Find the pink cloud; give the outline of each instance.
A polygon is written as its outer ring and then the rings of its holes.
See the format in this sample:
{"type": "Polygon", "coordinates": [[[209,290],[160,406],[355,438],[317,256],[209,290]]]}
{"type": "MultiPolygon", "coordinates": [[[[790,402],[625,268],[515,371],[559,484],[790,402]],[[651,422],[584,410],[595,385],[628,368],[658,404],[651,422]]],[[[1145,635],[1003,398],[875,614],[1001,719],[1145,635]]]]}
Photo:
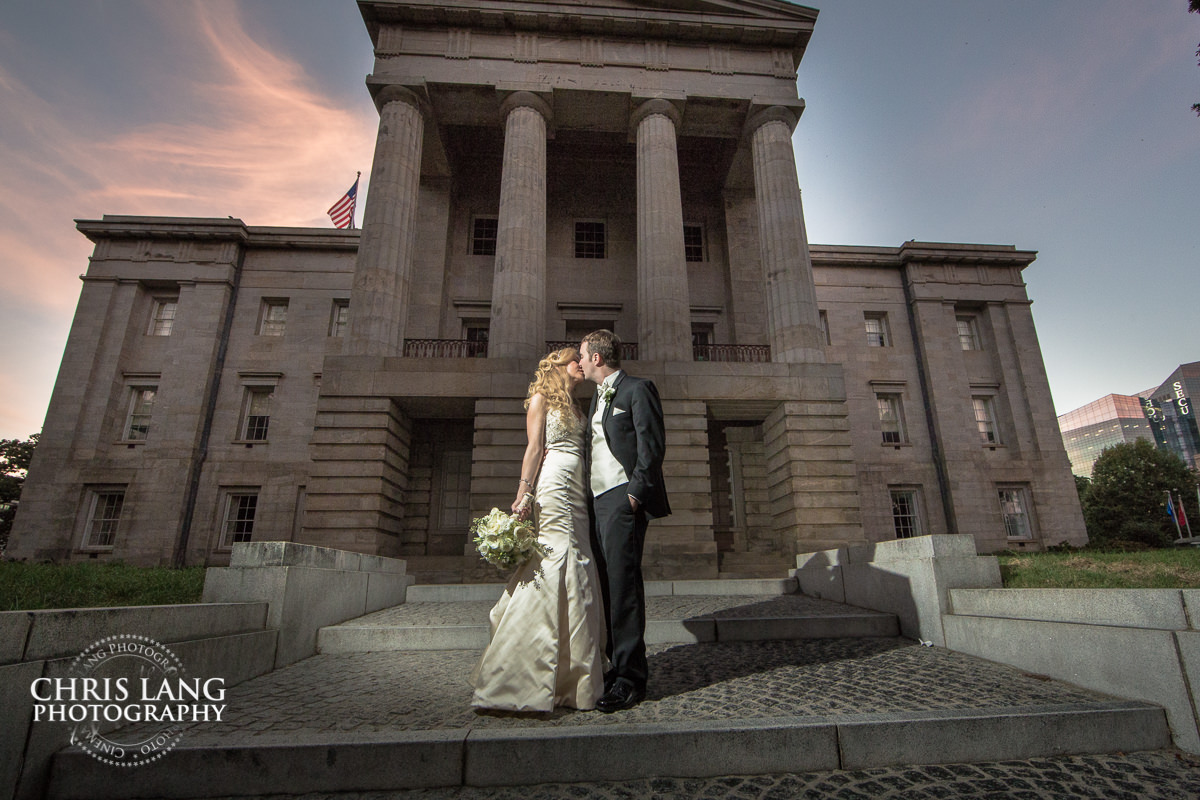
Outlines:
{"type": "Polygon", "coordinates": [[[82,118],[74,103],[51,104],[0,66],[0,224],[0,274],[3,280],[3,306],[36,311],[42,334],[38,341],[0,355],[0,437],[24,436],[40,427],[79,291],[78,275],[86,270],[91,244],[74,230],[72,219],[120,214],[238,217],[253,225],[332,226],[324,211],[352,184],[356,170],[364,172],[361,203],[371,162],[377,117],[364,90],[354,97],[322,96],[300,64],[259,44],[247,32],[236,2],[167,3],[150,7],[178,52],[177,63],[151,66],[169,72],[160,79],[189,100],[187,118],[105,129],[106,122],[82,118]]]}

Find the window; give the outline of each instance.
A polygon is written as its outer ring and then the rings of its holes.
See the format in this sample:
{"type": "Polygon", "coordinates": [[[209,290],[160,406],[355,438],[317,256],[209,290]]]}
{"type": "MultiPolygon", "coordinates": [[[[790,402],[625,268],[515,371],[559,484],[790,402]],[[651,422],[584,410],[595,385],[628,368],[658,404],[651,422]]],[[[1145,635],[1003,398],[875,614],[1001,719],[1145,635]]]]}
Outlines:
{"type": "Polygon", "coordinates": [[[868,347],[891,347],[891,342],[885,313],[866,313],[864,316],[868,347]]]}
{"type": "Polygon", "coordinates": [[[498,231],[498,217],[475,217],[472,222],[471,249],[471,255],[492,256],[496,254],[498,231]]]}
{"type": "Polygon", "coordinates": [[[702,225],[685,223],[683,227],[685,262],[705,262],[704,229],[702,225]]]}
{"type": "Polygon", "coordinates": [[[1033,538],[1033,532],[1025,488],[1001,488],[998,492],[999,500],[1007,538],[1026,540],[1033,538]]]}
{"type": "Polygon", "coordinates": [[[150,328],[147,335],[160,336],[171,336],[177,311],[178,297],[162,297],[154,299],[150,328]]]}
{"type": "Polygon", "coordinates": [[[957,329],[961,350],[966,351],[981,350],[977,317],[974,315],[958,315],[956,318],[957,329]]]}
{"type": "Polygon", "coordinates": [[[349,318],[349,300],[343,299],[335,299],[332,304],[331,319],[329,333],[329,337],[342,338],[346,335],[349,318]]]}
{"type": "Polygon", "coordinates": [[[247,387],[244,404],[243,421],[241,428],[241,439],[248,441],[266,441],[270,418],[270,407],[274,390],[274,386],[261,386],[257,387],[247,387]]]}
{"type": "Polygon", "coordinates": [[[916,490],[912,489],[897,489],[890,492],[894,531],[897,539],[910,538],[923,535],[916,490]]]}
{"type": "Polygon", "coordinates": [[[488,323],[466,323],[464,326],[465,339],[470,342],[477,342],[484,343],[488,342],[490,329],[488,323]]]}
{"type": "Polygon", "coordinates": [[[124,432],[124,439],[131,441],[143,441],[147,438],[152,411],[156,396],[157,386],[139,386],[131,388],[131,399],[124,432]]]}
{"type": "Polygon", "coordinates": [[[973,396],[972,401],[975,418],[981,439],[984,444],[996,444],[999,442],[996,429],[993,398],[989,396],[973,396]]]}
{"type": "Polygon", "coordinates": [[[125,492],[121,490],[99,490],[90,492],[88,515],[82,545],[83,549],[112,549],[116,536],[123,507],[125,492]]]}
{"type": "Polygon", "coordinates": [[[226,495],[225,511],[223,517],[220,548],[227,549],[236,543],[251,541],[255,520],[258,496],[258,489],[240,489],[229,491],[226,495]]]}
{"type": "Polygon", "coordinates": [[[575,226],[575,258],[606,259],[606,234],[604,222],[590,221],[576,221],[575,226]]]}
{"type": "Polygon", "coordinates": [[[899,444],[906,441],[906,436],[900,394],[877,393],[876,398],[882,434],[882,443],[887,444],[899,444]]]}
{"type": "Polygon", "coordinates": [[[819,310],[819,324],[822,340],[825,345],[830,345],[831,341],[828,322],[827,312],[823,310],[819,310]]]}
{"type": "Polygon", "coordinates": [[[262,303],[258,334],[265,336],[283,336],[285,331],[288,307],[288,299],[264,299],[262,303]]]}
{"type": "Polygon", "coordinates": [[[585,319],[581,320],[569,319],[565,321],[565,341],[571,342],[574,347],[578,348],[584,336],[593,331],[602,329],[615,330],[615,319],[585,319]]]}

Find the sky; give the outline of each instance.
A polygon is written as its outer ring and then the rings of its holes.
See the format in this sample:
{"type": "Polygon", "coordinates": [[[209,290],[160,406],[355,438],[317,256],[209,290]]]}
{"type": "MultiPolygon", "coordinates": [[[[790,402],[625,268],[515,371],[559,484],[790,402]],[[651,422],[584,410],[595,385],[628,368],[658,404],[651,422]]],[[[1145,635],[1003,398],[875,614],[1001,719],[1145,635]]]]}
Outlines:
{"type": "MultiPolygon", "coordinates": [[[[1197,319],[1200,308],[1200,218],[1196,196],[1200,167],[1200,120],[1190,108],[1200,100],[1200,15],[1187,14],[1187,0],[813,0],[821,15],[799,71],[798,90],[808,106],[793,137],[809,237],[814,244],[898,246],[908,240],[1008,244],[1040,253],[1024,275],[1058,414],[1112,393],[1131,394],[1159,385],[1178,364],[1200,360],[1197,319]]],[[[353,0],[0,0],[0,316],[10,344],[0,350],[0,438],[24,438],[42,426],[92,245],[74,227],[74,220],[117,214],[240,218],[250,225],[333,227],[325,212],[363,172],[358,218],[365,198],[378,117],[363,83],[372,66],[370,41],[353,0]]]]}

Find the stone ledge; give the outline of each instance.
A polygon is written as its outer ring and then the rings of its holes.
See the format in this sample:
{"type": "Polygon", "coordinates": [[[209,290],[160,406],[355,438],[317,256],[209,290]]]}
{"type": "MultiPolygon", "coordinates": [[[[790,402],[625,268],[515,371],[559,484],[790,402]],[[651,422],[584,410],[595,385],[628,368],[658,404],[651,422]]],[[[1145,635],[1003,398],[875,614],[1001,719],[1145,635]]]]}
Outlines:
{"type": "Polygon", "coordinates": [[[1200,752],[1200,732],[1190,686],[1200,674],[1200,663],[1192,659],[1200,653],[1200,633],[1097,625],[947,614],[944,619],[947,643],[951,649],[1069,682],[1086,688],[1158,704],[1165,708],[1175,745],[1190,752],[1200,752]]]}
{"type": "Polygon", "coordinates": [[[863,769],[899,763],[923,764],[1006,759],[1029,754],[1137,751],[1164,747],[1168,737],[1161,710],[1141,703],[1117,702],[977,710],[768,718],[685,722],[540,727],[431,730],[339,736],[299,736],[287,744],[226,744],[175,748],[170,759],[146,765],[114,782],[111,771],[75,747],[58,754],[48,797],[57,800],[120,798],[167,798],[391,790],[435,787],[524,785],[553,782],[590,782],[670,775],[688,777],[863,769]],[[179,774],[203,775],[203,781],[180,782],[179,774]]]}
{"type": "Polygon", "coordinates": [[[1190,625],[1184,599],[1185,592],[1191,592],[1200,601],[1200,590],[1153,589],[950,589],[951,606],[955,615],[1029,620],[1165,630],[1182,630],[1195,629],[1197,622],[1193,616],[1190,625]]]}
{"type": "Polygon", "coordinates": [[[208,568],[203,596],[206,601],[243,602],[264,602],[268,603],[267,625],[280,631],[275,663],[278,668],[315,654],[317,650],[317,633],[322,628],[405,602],[407,589],[415,580],[406,574],[406,561],[290,542],[254,542],[235,545],[231,566],[208,568]]]}
{"type": "Polygon", "coordinates": [[[267,618],[266,603],[220,603],[0,612],[0,664],[75,656],[99,639],[114,633],[136,633],[166,644],[264,630],[267,618]]]}
{"type": "Polygon", "coordinates": [[[285,541],[241,542],[234,545],[231,556],[230,567],[250,567],[293,566],[364,572],[389,572],[404,575],[407,563],[403,560],[285,541]]]}

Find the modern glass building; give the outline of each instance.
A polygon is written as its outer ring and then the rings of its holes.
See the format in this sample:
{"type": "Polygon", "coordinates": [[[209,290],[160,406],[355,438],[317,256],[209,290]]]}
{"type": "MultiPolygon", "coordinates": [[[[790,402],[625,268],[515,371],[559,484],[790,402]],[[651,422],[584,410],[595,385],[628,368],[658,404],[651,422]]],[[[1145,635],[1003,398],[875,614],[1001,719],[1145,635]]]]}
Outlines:
{"type": "Polygon", "coordinates": [[[1200,397],[1200,361],[1179,366],[1159,387],[1147,390],[1135,396],[1112,394],[1058,417],[1058,422],[1073,473],[1090,478],[1095,461],[1106,447],[1143,438],[1151,440],[1160,448],[1175,452],[1194,468],[1200,468],[1200,429],[1197,424],[1193,397],[1200,397]]]}
{"type": "Polygon", "coordinates": [[[1143,411],[1142,397],[1111,394],[1075,410],[1059,416],[1058,420],[1064,443],[1074,475],[1090,478],[1094,464],[1105,448],[1121,443],[1143,439],[1154,440],[1151,423],[1143,411]]]}
{"type": "Polygon", "coordinates": [[[1193,362],[1180,366],[1155,390],[1148,397],[1144,404],[1145,414],[1149,421],[1157,444],[1178,454],[1192,467],[1200,469],[1200,431],[1197,424],[1195,407],[1192,398],[1200,397],[1200,362],[1193,362]]]}

